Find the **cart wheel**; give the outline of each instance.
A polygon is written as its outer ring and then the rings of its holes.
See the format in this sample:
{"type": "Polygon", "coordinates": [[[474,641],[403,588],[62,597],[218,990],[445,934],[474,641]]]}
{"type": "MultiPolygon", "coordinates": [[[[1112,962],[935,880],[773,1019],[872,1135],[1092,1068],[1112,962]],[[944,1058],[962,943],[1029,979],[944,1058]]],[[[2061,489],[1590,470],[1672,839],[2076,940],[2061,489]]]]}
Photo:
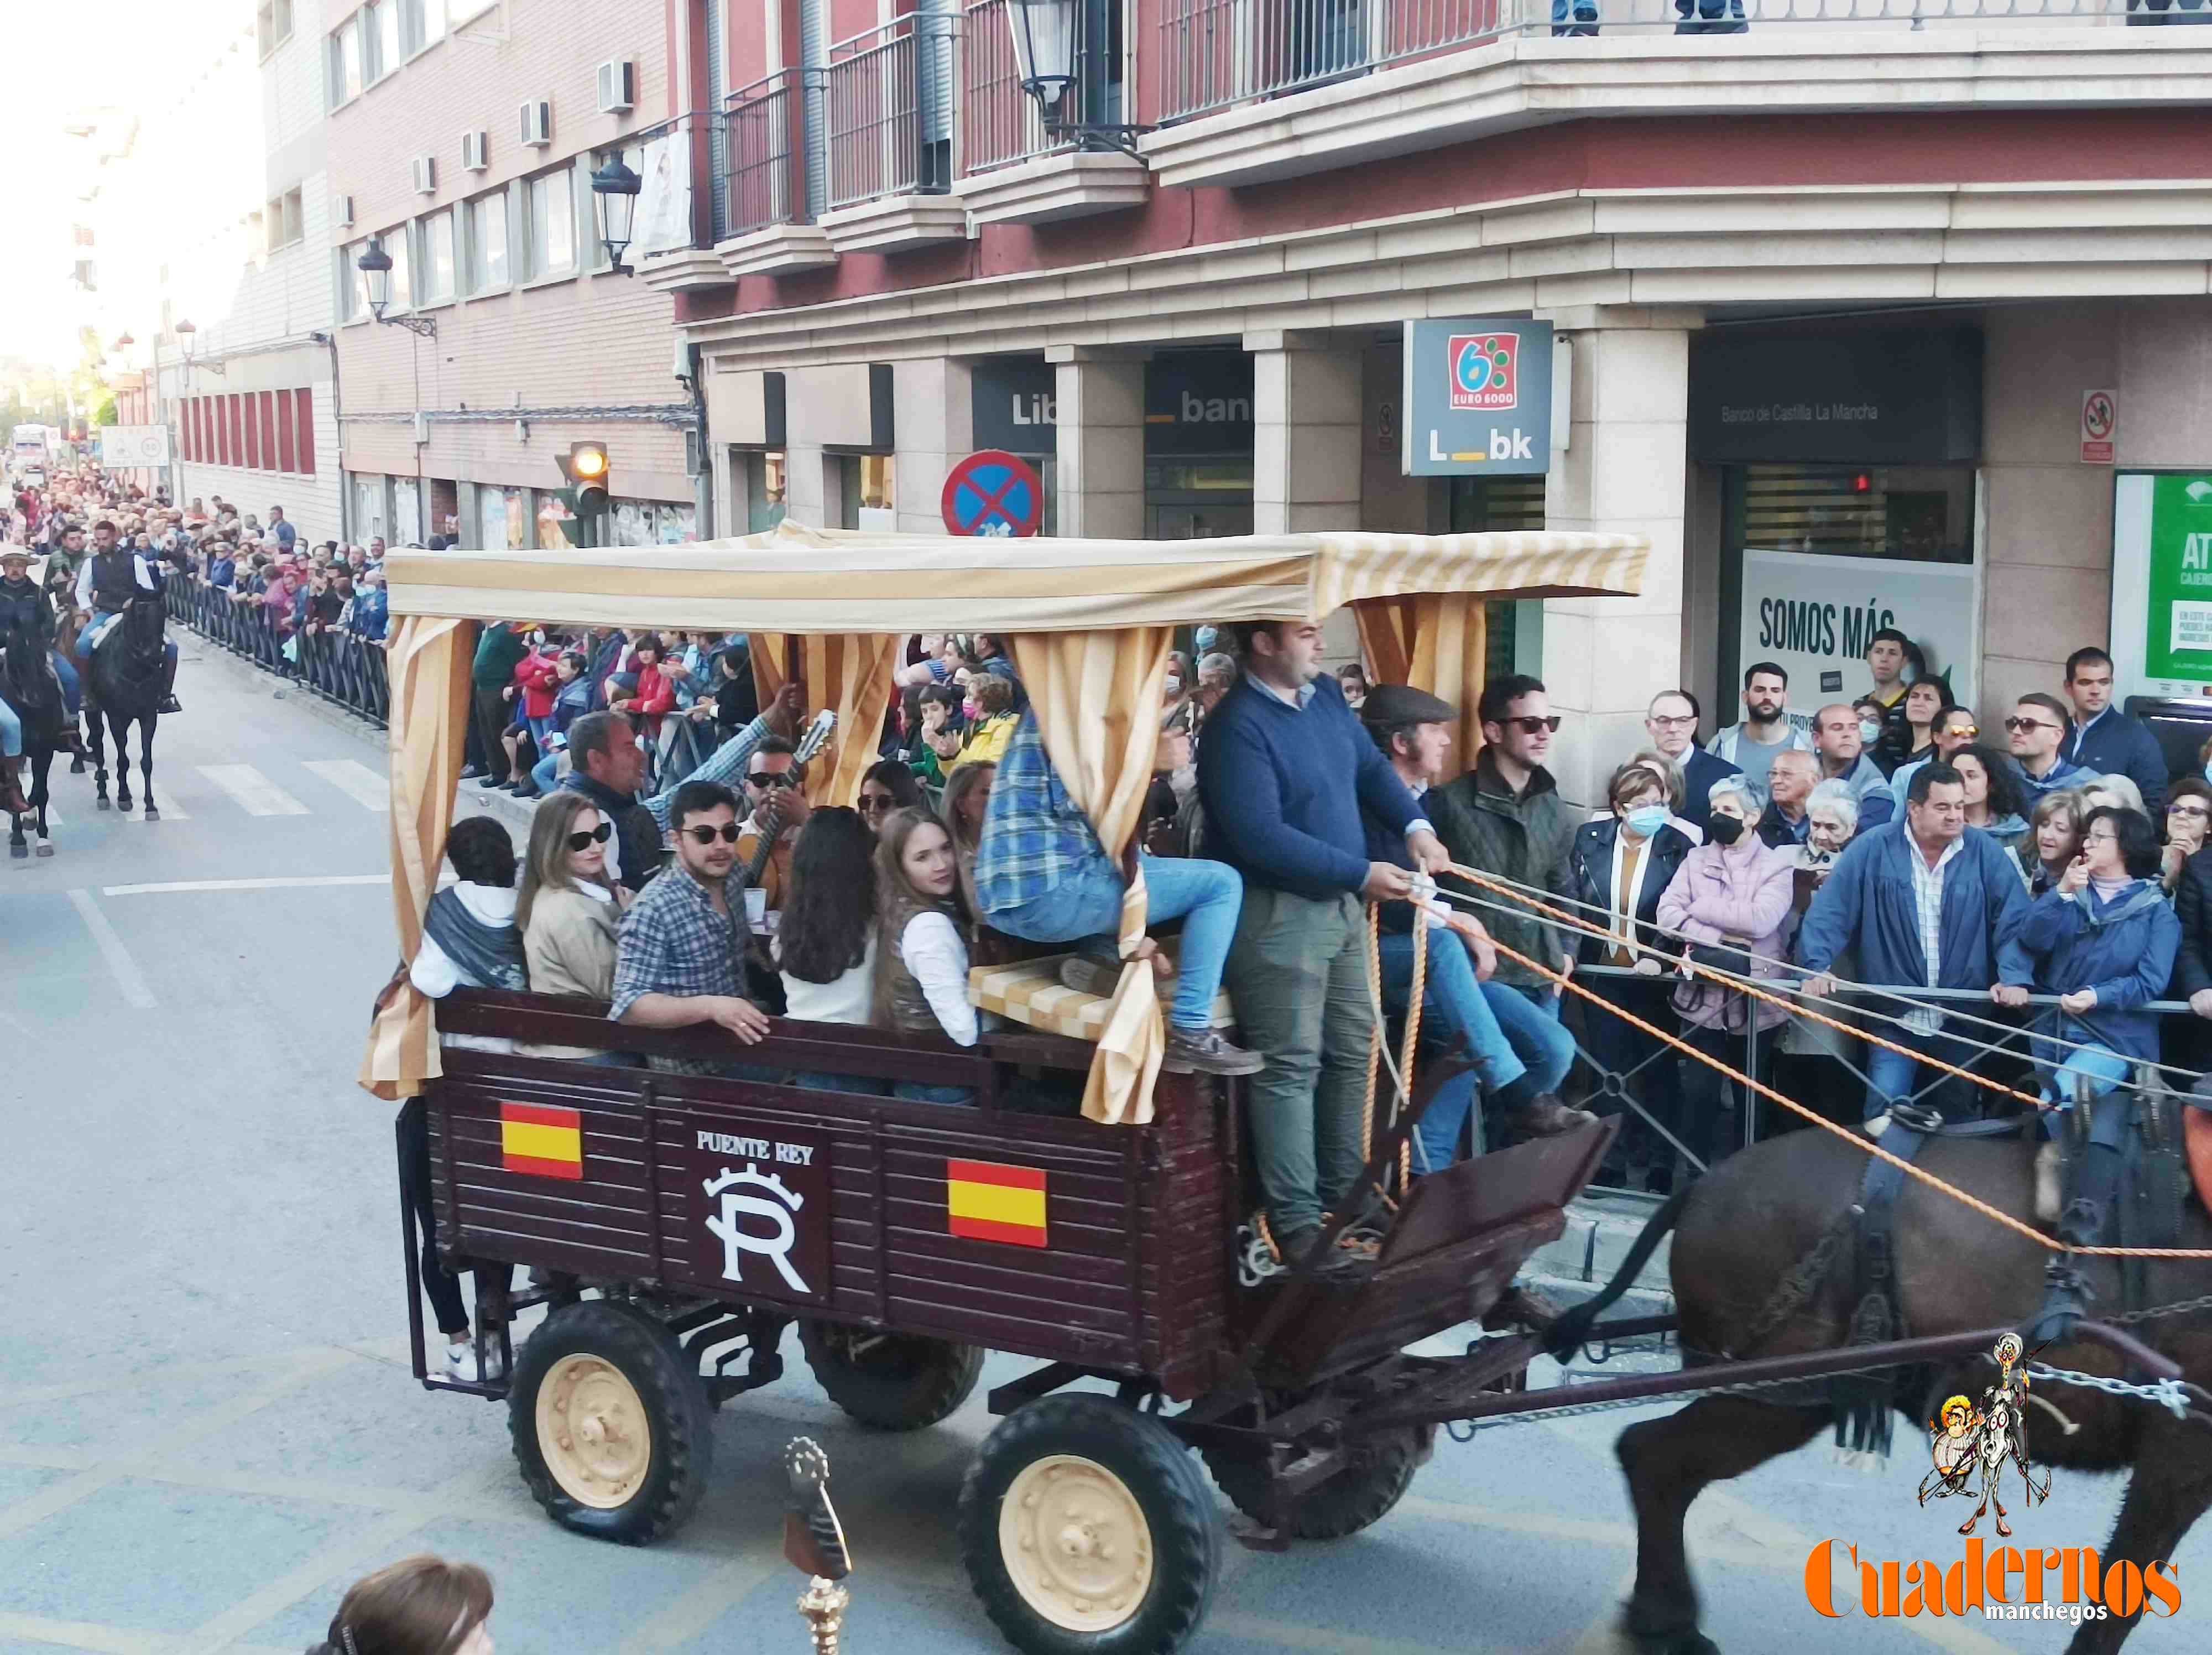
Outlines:
{"type": "Polygon", "coordinates": [[[520,1353],[508,1399],[513,1448],[526,1486],[557,1523],[579,1532],[625,1543],[648,1543],[674,1530],[688,1518],[703,1492],[712,1453],[711,1414],[703,1384],[672,1336],[647,1317],[605,1301],[584,1301],[559,1308],[538,1328],[520,1353]]]}
{"type": "Polygon", "coordinates": [[[959,1505],[959,1542],[970,1582],[994,1623],[1024,1655],[1167,1655],[1182,1646],[1203,1617],[1219,1565],[1219,1532],[1212,1499],[1187,1450],[1160,1422],[1102,1396],[1075,1395],[1046,1397],[1021,1408],[989,1433],[963,1480],[959,1505]]]}
{"type": "MultiPolygon", "coordinates": [[[[1358,1532],[1387,1515],[1404,1495],[1421,1460],[1420,1445],[1410,1436],[1394,1436],[1363,1442],[1352,1450],[1352,1464],[1296,1498],[1286,1527],[1292,1536],[1309,1541],[1335,1540],[1358,1532]]],[[[1264,1521],[1262,1511],[1266,1479],[1262,1469],[1249,1458],[1217,1450],[1205,1453],[1206,1463],[1217,1484],[1239,1512],[1256,1521],[1264,1521]]]]}
{"type": "Polygon", "coordinates": [[[809,1366],[824,1391],[851,1417],[865,1426],[887,1431],[911,1431],[931,1426],[948,1417],[969,1396],[979,1379],[984,1358],[981,1348],[921,1336],[878,1333],[846,1325],[809,1320],[800,1323],[800,1339],[809,1366]]]}

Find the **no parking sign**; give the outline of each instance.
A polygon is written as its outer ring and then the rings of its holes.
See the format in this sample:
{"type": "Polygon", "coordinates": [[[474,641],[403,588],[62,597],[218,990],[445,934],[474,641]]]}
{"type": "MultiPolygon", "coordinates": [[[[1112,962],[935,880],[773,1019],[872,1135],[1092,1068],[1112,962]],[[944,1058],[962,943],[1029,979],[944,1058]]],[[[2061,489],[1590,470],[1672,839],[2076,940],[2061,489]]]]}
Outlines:
{"type": "Polygon", "coordinates": [[[950,533],[961,536],[1016,538],[1037,534],[1043,508],[1043,485],[1037,470],[1024,459],[1000,450],[982,450],[957,462],[947,477],[941,500],[941,516],[950,533]]]}

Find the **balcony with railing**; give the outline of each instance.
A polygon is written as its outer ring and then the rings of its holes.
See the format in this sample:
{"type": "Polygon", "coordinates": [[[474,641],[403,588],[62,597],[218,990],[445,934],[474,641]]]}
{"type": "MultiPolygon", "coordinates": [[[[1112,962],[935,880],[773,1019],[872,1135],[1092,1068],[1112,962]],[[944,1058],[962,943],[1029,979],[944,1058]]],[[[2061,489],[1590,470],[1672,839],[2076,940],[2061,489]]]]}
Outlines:
{"type": "Polygon", "coordinates": [[[805,93],[805,71],[786,68],[731,93],[724,101],[713,182],[715,250],[730,276],[787,273],[834,264],[837,254],[816,221],[823,169],[809,165],[809,127],[816,122],[805,93]]]}
{"type": "MultiPolygon", "coordinates": [[[[1048,222],[1140,205],[1150,190],[1148,170],[1138,158],[1086,131],[1087,118],[1119,116],[1119,66],[1102,39],[1079,46],[1074,63],[1077,79],[1054,103],[1049,123],[1038,100],[1026,90],[1012,20],[1015,0],[977,0],[965,9],[962,35],[957,164],[959,193],[978,222],[1048,222]]],[[[1094,11],[1078,0],[1074,16],[1090,21],[1094,11]]]]}
{"type": "Polygon", "coordinates": [[[2172,27],[2212,21],[2212,0],[1143,0],[1145,117],[1159,127],[1141,146],[1163,185],[1248,184],[1577,117],[1989,106],[1991,103],[2184,106],[2197,97],[2212,64],[2212,36],[2172,27]]]}
{"type": "Polygon", "coordinates": [[[897,251],[966,239],[966,211],[952,194],[960,15],[946,10],[913,12],[832,46],[817,76],[820,139],[826,167],[821,218],[831,243],[839,252],[897,251]]]}

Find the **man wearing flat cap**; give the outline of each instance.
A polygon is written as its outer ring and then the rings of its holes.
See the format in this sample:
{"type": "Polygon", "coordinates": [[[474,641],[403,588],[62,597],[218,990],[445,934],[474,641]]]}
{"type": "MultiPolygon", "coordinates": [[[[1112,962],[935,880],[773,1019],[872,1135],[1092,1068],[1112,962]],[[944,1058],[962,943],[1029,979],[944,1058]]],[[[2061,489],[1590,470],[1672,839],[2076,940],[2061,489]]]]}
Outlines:
{"type": "MultiPolygon", "coordinates": [[[[1382,909],[1381,960],[1385,1008],[1402,1014],[1411,993],[1414,924],[1429,928],[1424,1011],[1426,1026],[1464,1043],[1473,1071],[1455,1075],[1433,1097],[1417,1129],[1416,1170],[1438,1170],[1454,1159],[1480,1083],[1495,1123],[1514,1137],[1554,1135],[1589,1123],[1588,1113],[1563,1105],[1555,1094],[1574,1062],[1573,1039],[1559,1022],[1510,987],[1488,981],[1498,959],[1486,928],[1470,913],[1431,897],[1425,902],[1389,903],[1382,909]]],[[[1398,778],[1418,801],[1442,776],[1458,710],[1437,696],[1408,685],[1384,685],[1370,689],[1360,716],[1398,778]]],[[[1368,825],[1370,855],[1412,866],[1401,840],[1370,821],[1368,825]]],[[[1477,1117],[1471,1141],[1477,1153],[1486,1147],[1483,1123],[1477,1117]]]]}

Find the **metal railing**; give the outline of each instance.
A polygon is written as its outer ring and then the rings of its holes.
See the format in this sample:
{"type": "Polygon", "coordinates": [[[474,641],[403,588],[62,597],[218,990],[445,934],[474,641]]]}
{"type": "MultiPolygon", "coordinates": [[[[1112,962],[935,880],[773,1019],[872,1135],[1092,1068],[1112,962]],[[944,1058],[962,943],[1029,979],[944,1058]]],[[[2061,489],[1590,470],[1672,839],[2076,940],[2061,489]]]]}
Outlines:
{"type": "Polygon", "coordinates": [[[1366,73],[1411,59],[1477,46],[1510,35],[1733,33],[1771,26],[1819,26],[1838,31],[2000,25],[2129,27],[2212,23],[2212,0],[1162,0],[1156,121],[1173,121],[1366,73]]]}
{"type": "Polygon", "coordinates": [[[960,43],[960,88],[961,176],[970,175],[1072,147],[1067,141],[1048,137],[1036,102],[1022,88],[1008,15],[1011,0],[981,0],[967,8],[960,43]]]}
{"type": "Polygon", "coordinates": [[[832,210],[890,196],[946,192],[953,176],[952,145],[960,15],[957,13],[915,12],[831,46],[829,64],[818,72],[824,106],[828,172],[826,206],[832,210]]]}
{"type": "Polygon", "coordinates": [[[780,223],[809,223],[805,146],[799,137],[802,117],[801,71],[787,69],[778,70],[726,96],[722,118],[723,167],[715,204],[715,240],[720,241],[780,223]]]}
{"type": "Polygon", "coordinates": [[[285,635],[260,601],[234,601],[230,589],[214,587],[194,575],[177,574],[164,581],[163,597],[167,616],[273,675],[292,679],[380,728],[387,724],[391,697],[384,648],[349,631],[329,630],[285,635]]]}

